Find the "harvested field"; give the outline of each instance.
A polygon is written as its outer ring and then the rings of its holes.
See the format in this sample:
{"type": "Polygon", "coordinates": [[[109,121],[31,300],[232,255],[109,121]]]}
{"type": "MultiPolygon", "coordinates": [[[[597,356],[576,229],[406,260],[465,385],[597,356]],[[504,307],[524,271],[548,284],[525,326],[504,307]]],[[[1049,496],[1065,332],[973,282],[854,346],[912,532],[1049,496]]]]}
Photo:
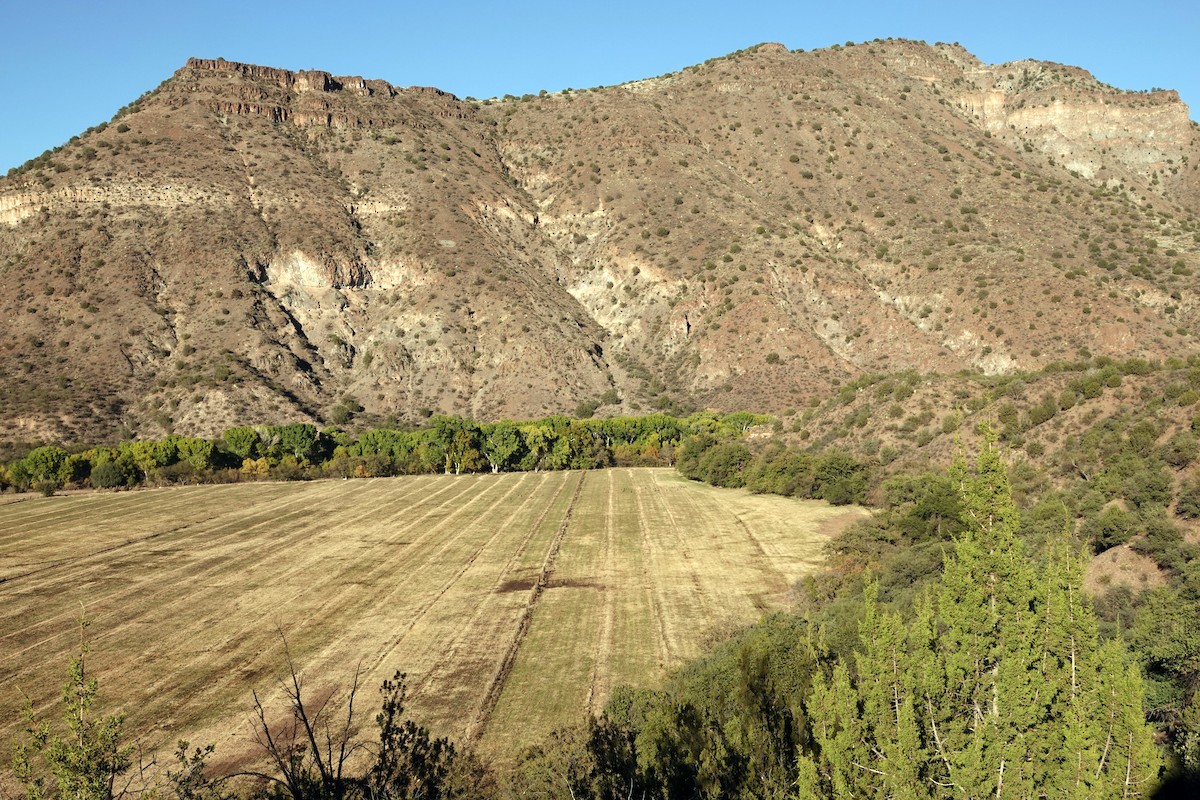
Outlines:
{"type": "Polygon", "coordinates": [[[348,685],[358,667],[370,702],[379,683],[398,669],[408,673],[411,713],[440,734],[475,739],[485,753],[504,758],[553,729],[599,709],[618,682],[647,683],[699,652],[708,635],[785,604],[790,582],[817,564],[827,531],[862,511],[697,485],[663,469],[617,469],[608,471],[417,477],[302,483],[262,483],[36,498],[0,505],[0,750],[11,753],[25,693],[39,714],[53,716],[68,661],[78,647],[81,610],[91,622],[89,670],[100,679],[103,707],[127,711],[127,728],[149,749],[171,747],[177,739],[215,743],[226,767],[252,757],[250,690],[257,690],[268,708],[283,708],[278,679],[284,664],[282,633],[311,692],[348,685]]]}

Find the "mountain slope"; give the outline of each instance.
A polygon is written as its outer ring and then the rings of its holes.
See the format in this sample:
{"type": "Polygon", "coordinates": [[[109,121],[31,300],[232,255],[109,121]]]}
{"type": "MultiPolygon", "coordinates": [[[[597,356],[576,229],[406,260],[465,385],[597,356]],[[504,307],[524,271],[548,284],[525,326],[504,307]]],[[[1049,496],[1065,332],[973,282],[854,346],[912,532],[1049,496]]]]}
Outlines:
{"type": "Polygon", "coordinates": [[[768,44],[669,75],[620,86],[478,102],[423,88],[399,89],[381,81],[196,59],[104,125],[29,163],[0,182],[0,413],[6,438],[89,438],[165,431],[212,433],[229,424],[295,418],[344,422],[356,413],[402,420],[445,411],[489,418],[571,412],[578,404],[615,403],[626,410],[694,405],[774,411],[801,404],[864,372],[900,369],[1005,372],[1087,354],[1156,358],[1193,351],[1200,244],[1197,131],[1174,92],[1125,93],[1100,84],[1082,70],[1035,61],[987,67],[957,46],[888,41],[803,53],[768,44]]]}

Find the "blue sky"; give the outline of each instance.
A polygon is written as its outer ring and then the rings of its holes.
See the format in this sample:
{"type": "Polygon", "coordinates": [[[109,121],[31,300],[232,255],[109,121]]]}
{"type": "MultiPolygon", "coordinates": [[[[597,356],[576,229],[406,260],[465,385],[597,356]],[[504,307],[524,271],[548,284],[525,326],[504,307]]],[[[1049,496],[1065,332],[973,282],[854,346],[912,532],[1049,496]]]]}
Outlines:
{"type": "Polygon", "coordinates": [[[664,73],[767,40],[803,49],[889,37],[958,42],[988,64],[1034,57],[1084,67],[1101,80],[1123,89],[1174,88],[1200,119],[1200,64],[1194,54],[1200,35],[1200,4],[1192,0],[995,2],[856,2],[852,0],[795,1],[585,2],[375,2],[337,3],[206,0],[184,4],[142,0],[40,1],[0,0],[0,17],[9,34],[0,53],[0,100],[8,118],[0,137],[0,174],[110,117],[117,109],[157,85],[192,56],[216,57],[293,69],[314,68],[387,80],[397,85],[433,85],[461,96],[483,97],[610,84],[664,73]]]}

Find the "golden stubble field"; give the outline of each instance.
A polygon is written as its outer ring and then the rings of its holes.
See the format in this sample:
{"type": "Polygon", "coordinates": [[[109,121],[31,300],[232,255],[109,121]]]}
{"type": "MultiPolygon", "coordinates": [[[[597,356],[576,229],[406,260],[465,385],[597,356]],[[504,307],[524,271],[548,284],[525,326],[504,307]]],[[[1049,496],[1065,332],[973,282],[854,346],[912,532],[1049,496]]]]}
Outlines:
{"type": "Polygon", "coordinates": [[[250,691],[257,690],[268,709],[285,710],[279,682],[285,662],[282,630],[308,690],[315,695],[348,685],[356,669],[362,669],[363,697],[376,702],[378,685],[398,669],[408,674],[411,714],[440,734],[475,741],[485,754],[505,759],[559,726],[599,710],[616,684],[650,685],[701,649],[712,633],[755,620],[765,610],[786,606],[791,582],[817,565],[827,536],[864,512],[857,509],[706,487],[662,468],[249,484],[36,498],[0,505],[0,752],[8,753],[21,730],[25,694],[39,714],[54,719],[68,661],[78,649],[80,611],[90,620],[90,670],[100,681],[104,710],[125,709],[128,729],[149,750],[171,748],[178,739],[217,744],[218,761],[232,767],[254,756],[250,691]]]}

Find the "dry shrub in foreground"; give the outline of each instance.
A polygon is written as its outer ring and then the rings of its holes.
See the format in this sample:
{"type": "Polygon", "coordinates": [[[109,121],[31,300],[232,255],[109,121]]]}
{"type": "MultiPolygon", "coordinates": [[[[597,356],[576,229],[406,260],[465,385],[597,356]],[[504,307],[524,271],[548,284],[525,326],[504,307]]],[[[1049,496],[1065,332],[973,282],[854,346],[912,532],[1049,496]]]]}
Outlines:
{"type": "Polygon", "coordinates": [[[358,670],[345,696],[344,717],[338,714],[341,696],[337,691],[306,697],[302,679],[289,653],[283,687],[287,705],[284,724],[270,725],[268,710],[254,692],[255,735],[271,766],[271,771],[246,771],[229,775],[215,774],[208,763],[215,746],[191,749],[187,742],[179,742],[174,767],[159,770],[153,757],[145,758],[123,737],[124,713],[98,717],[92,709],[98,698],[98,681],[86,674],[87,643],[81,636],[87,622],[81,622],[80,655],[71,661],[63,694],[62,730],[35,716],[31,703],[26,712],[27,730],[13,758],[14,773],[21,786],[20,800],[227,800],[236,796],[298,800],[442,800],[493,797],[496,783],[474,753],[443,738],[432,737],[426,728],[405,717],[406,686],[402,672],[381,685],[382,708],[375,718],[379,738],[373,742],[361,736],[358,670]]]}

